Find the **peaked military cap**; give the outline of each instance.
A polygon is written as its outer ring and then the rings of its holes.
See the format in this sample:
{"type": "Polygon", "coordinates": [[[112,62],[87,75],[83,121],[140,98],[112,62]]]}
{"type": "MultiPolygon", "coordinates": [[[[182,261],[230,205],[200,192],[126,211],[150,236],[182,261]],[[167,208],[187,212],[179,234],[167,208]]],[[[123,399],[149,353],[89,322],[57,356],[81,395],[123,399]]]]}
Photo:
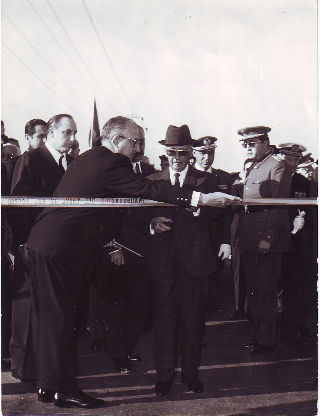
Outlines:
{"type": "Polygon", "coordinates": [[[294,143],[283,143],[278,145],[278,149],[280,154],[293,156],[302,157],[302,153],[306,151],[306,149],[304,146],[294,143]]]}
{"type": "Polygon", "coordinates": [[[315,163],[314,158],[311,157],[311,153],[309,153],[305,155],[300,159],[298,166],[300,168],[305,168],[310,166],[315,163]]]}
{"type": "Polygon", "coordinates": [[[263,126],[256,126],[254,127],[246,127],[239,130],[238,129],[238,134],[242,136],[244,136],[239,140],[242,141],[252,140],[254,141],[261,142],[269,138],[268,134],[271,130],[271,128],[263,126]]]}
{"type": "Polygon", "coordinates": [[[179,127],[174,126],[170,125],[167,130],[165,140],[162,140],[158,142],[161,144],[167,146],[173,146],[171,147],[180,146],[191,146],[192,144],[192,140],[189,128],[187,125],[183,125],[179,127]]]}
{"type": "Polygon", "coordinates": [[[194,140],[193,141],[193,148],[197,150],[205,150],[214,149],[216,146],[215,142],[217,141],[217,138],[216,138],[212,136],[205,136],[198,139],[194,140]]]}

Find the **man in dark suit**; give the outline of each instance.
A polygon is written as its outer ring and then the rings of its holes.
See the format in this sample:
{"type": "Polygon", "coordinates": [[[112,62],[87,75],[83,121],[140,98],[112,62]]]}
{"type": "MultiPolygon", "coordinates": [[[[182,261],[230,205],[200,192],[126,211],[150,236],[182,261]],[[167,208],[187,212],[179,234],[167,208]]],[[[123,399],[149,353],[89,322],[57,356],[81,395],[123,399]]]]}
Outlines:
{"type": "MultiPolygon", "coordinates": [[[[47,124],[41,119],[30,120],[25,127],[25,133],[30,144],[29,151],[25,152],[17,161],[12,181],[11,192],[12,196],[36,196],[43,197],[52,195],[62,176],[65,169],[63,165],[59,165],[60,157],[65,158],[67,165],[74,159],[65,153],[74,139],[73,135],[66,134],[61,141],[59,130],[68,128],[74,123],[71,116],[62,114],[52,117],[47,124]],[[43,145],[44,139],[49,131],[47,143],[43,145]]],[[[12,334],[10,347],[12,376],[23,381],[35,378],[35,373],[33,351],[31,347],[32,341],[30,327],[30,284],[28,266],[25,260],[24,245],[27,240],[30,230],[41,209],[35,208],[16,208],[12,213],[12,219],[14,238],[14,246],[15,262],[13,284],[12,322],[12,334]]]]}
{"type": "MultiPolygon", "coordinates": [[[[313,266],[313,254],[312,249],[313,241],[313,228],[312,207],[304,206],[295,207],[293,206],[288,208],[290,230],[291,232],[291,248],[283,257],[282,267],[283,303],[283,316],[282,323],[284,327],[283,335],[291,341],[299,342],[302,335],[316,333],[316,314],[317,310],[316,303],[317,294],[316,281],[316,277],[313,266]]],[[[296,171],[306,149],[304,146],[294,143],[283,143],[278,146],[279,153],[283,158],[289,169],[292,175],[292,182],[290,194],[290,198],[306,198],[310,197],[311,181],[296,171]]]]}
{"type": "MultiPolygon", "coordinates": [[[[75,362],[76,354],[72,344],[73,313],[72,307],[75,303],[81,283],[90,273],[90,268],[98,250],[105,241],[111,241],[118,231],[122,213],[117,209],[79,208],[47,208],[42,211],[30,233],[28,241],[29,260],[32,267],[32,287],[33,307],[39,311],[34,316],[39,318],[33,324],[33,330],[38,340],[37,368],[38,398],[43,401],[53,401],[58,406],[96,407],[102,405],[103,401],[92,398],[77,388],[75,376],[75,362]]],[[[115,117],[107,122],[103,127],[102,146],[93,148],[82,154],[70,165],[54,193],[55,197],[103,197],[127,195],[138,196],[188,206],[198,199],[198,204],[224,206],[230,204],[235,199],[223,193],[199,194],[191,189],[183,188],[175,189],[169,184],[161,182],[153,182],[133,173],[131,160],[136,151],[136,147],[139,142],[139,128],[132,120],[122,117],[115,117]]]]}
{"type": "MultiPolygon", "coordinates": [[[[210,136],[205,136],[193,141],[193,155],[195,159],[195,163],[194,167],[198,170],[213,174],[218,185],[218,189],[223,192],[231,193],[231,177],[226,171],[219,169],[213,168],[217,138],[210,136]]],[[[224,252],[224,258],[229,259],[231,255],[231,245],[225,245],[221,247],[222,241],[224,223],[219,222],[215,224],[214,235],[214,240],[215,246],[213,251],[217,254],[219,258],[217,271],[209,278],[209,293],[208,308],[209,310],[214,309],[218,310],[220,301],[219,299],[221,292],[218,276],[225,264],[220,259],[224,252]]],[[[231,225],[232,217],[232,213],[230,210],[229,215],[229,220],[231,225]]]]}
{"type": "MultiPolygon", "coordinates": [[[[108,326],[108,352],[113,359],[116,370],[123,374],[131,373],[132,367],[131,362],[141,361],[141,357],[135,354],[135,348],[139,336],[145,328],[147,311],[148,307],[151,316],[151,291],[150,280],[146,266],[146,261],[150,236],[145,230],[142,224],[146,209],[142,208],[131,209],[127,207],[124,211],[119,232],[115,239],[119,242],[142,256],[139,256],[121,248],[115,248],[109,254],[102,248],[101,258],[102,264],[98,266],[97,276],[101,281],[97,284],[91,285],[91,302],[90,309],[91,313],[90,332],[93,341],[91,345],[93,349],[103,348],[105,341],[105,326],[108,326]],[[103,318],[106,314],[107,311],[107,324],[103,318]]],[[[154,167],[144,162],[145,134],[143,128],[140,128],[139,145],[133,158],[132,163],[134,172],[144,177],[156,172],[154,167]]]]}
{"type": "MultiPolygon", "coordinates": [[[[286,207],[268,206],[246,206],[241,216],[238,231],[239,249],[241,253],[246,284],[248,308],[254,325],[254,343],[247,345],[253,354],[265,354],[273,351],[276,343],[278,290],[281,271],[281,261],[282,253],[288,250],[290,245],[290,234],[286,207]]],[[[268,133],[271,129],[267,127],[260,126],[241,129],[237,132],[242,136],[243,146],[247,148],[247,157],[252,163],[246,174],[243,189],[243,198],[286,198],[290,196],[291,175],[285,163],[277,159],[269,150],[269,140],[268,133]]]]}
{"type": "Polygon", "coordinates": [[[46,139],[46,132],[47,134],[46,127],[46,122],[40,119],[31,119],[25,126],[25,137],[29,144],[29,148],[28,150],[36,149],[44,144],[44,143],[46,139]]]}
{"type": "MultiPolygon", "coordinates": [[[[158,378],[155,388],[156,395],[163,396],[169,392],[174,375],[174,370],[176,365],[177,327],[181,329],[182,357],[182,381],[186,383],[188,390],[195,392],[203,392],[203,386],[198,376],[198,368],[200,364],[201,346],[201,338],[208,292],[208,278],[217,269],[217,261],[214,249],[214,237],[211,227],[217,220],[227,224],[223,231],[221,251],[223,258],[231,253],[223,245],[230,245],[230,222],[225,222],[226,211],[219,209],[208,209],[202,208],[195,212],[181,208],[171,208],[152,208],[150,214],[152,219],[150,225],[152,237],[150,241],[150,273],[153,285],[153,296],[155,340],[154,344],[156,367],[158,378]]],[[[169,126],[166,135],[166,139],[160,142],[167,147],[166,153],[169,161],[169,168],[148,177],[154,181],[158,180],[173,184],[178,190],[190,187],[205,192],[212,192],[220,190],[215,176],[195,169],[187,163],[192,153],[192,140],[188,127],[185,125],[180,127],[169,126]]]]}

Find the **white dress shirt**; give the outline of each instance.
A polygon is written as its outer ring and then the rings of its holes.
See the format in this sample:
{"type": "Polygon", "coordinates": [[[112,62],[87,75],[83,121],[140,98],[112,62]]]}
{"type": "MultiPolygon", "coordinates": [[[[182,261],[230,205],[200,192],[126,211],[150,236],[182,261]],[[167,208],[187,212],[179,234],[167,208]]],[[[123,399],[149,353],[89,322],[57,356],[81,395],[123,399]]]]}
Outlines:
{"type": "Polygon", "coordinates": [[[61,153],[55,149],[46,141],[45,144],[48,150],[51,154],[58,165],[59,165],[59,161],[62,155],[62,165],[66,171],[67,167],[67,164],[66,153],[61,153]]]}

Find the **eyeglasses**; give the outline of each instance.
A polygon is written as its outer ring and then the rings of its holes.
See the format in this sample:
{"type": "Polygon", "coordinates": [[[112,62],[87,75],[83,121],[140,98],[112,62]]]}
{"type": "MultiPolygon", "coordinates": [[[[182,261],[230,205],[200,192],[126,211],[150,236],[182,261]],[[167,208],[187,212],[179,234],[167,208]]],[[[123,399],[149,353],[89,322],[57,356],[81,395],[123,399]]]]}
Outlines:
{"type": "Polygon", "coordinates": [[[137,146],[142,147],[144,145],[145,141],[144,139],[136,139],[123,136],[118,136],[124,139],[126,139],[130,141],[132,142],[130,143],[132,143],[134,147],[139,147],[137,146]]]}
{"type": "Polygon", "coordinates": [[[185,157],[189,155],[190,153],[190,151],[186,150],[179,150],[167,149],[166,152],[167,156],[174,157],[180,156],[181,157],[185,157]]]}

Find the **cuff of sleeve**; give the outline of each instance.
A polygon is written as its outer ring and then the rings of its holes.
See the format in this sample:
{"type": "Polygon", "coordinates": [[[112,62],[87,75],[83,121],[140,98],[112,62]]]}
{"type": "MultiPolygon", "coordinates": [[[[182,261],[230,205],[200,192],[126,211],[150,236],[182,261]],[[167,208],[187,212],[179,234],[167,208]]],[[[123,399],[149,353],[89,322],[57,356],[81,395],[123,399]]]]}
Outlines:
{"type": "Polygon", "coordinates": [[[195,191],[193,191],[191,201],[191,206],[194,207],[198,207],[199,200],[200,198],[200,194],[202,193],[195,191]]]}
{"type": "Polygon", "coordinates": [[[152,227],[150,223],[150,235],[154,235],[155,233],[154,229],[152,227]]]}

